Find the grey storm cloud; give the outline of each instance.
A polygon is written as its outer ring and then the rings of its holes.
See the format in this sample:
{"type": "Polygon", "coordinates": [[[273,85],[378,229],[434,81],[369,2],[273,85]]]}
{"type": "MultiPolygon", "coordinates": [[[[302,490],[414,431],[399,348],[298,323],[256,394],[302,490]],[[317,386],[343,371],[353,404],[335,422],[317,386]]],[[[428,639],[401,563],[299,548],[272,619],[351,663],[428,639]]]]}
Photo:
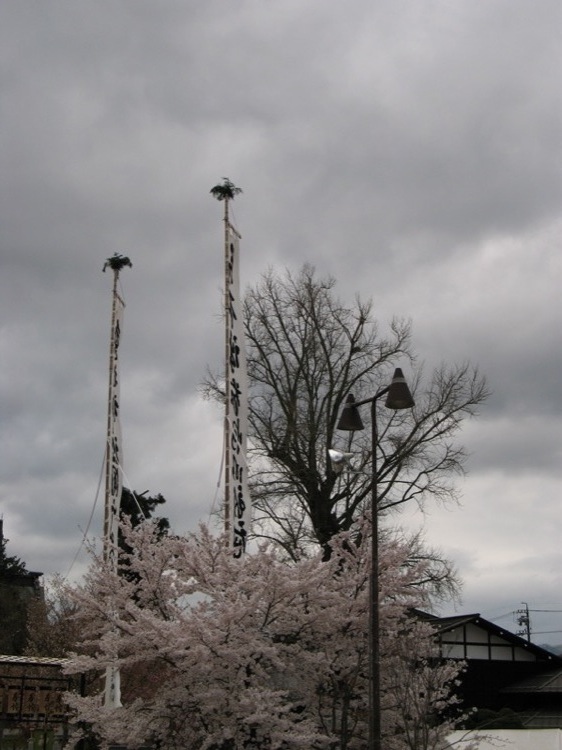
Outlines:
{"type": "Polygon", "coordinates": [[[434,509],[422,520],[412,510],[397,519],[414,526],[423,523],[427,539],[455,559],[465,583],[465,608],[491,616],[534,600],[535,608],[559,608],[560,438],[562,434],[560,260],[562,177],[562,53],[559,42],[562,8],[557,0],[430,1],[425,3],[354,0],[344,4],[313,0],[183,3],[133,0],[93,2],[4,0],[0,8],[1,133],[0,272],[0,507],[12,553],[24,558],[31,569],[66,573],[78,549],[97,495],[90,535],[100,535],[101,510],[98,486],[104,447],[111,281],[100,269],[115,251],[130,256],[134,265],[120,275],[126,306],[121,353],[123,430],[127,484],[164,494],[173,528],[182,533],[208,517],[218,501],[222,414],[198,395],[207,366],[221,368],[222,227],[220,206],[209,196],[209,188],[227,175],[245,191],[233,204],[234,219],[242,234],[242,284],[253,284],[265,270],[313,264],[321,275],[334,275],[341,299],[372,298],[382,329],[395,314],[412,320],[419,367],[470,360],[487,376],[493,393],[478,418],[466,425],[460,438],[470,452],[467,478],[459,479],[460,507],[434,509]]]}

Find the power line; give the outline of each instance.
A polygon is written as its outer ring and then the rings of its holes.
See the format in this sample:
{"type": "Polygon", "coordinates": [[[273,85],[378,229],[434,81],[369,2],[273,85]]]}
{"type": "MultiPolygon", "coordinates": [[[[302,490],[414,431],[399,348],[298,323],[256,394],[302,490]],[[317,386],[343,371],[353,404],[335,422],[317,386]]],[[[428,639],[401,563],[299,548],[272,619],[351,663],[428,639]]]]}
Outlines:
{"type": "Polygon", "coordinates": [[[502,619],[509,616],[512,616],[515,612],[516,611],[512,610],[508,612],[503,614],[488,618],[491,622],[495,621],[496,620],[502,619]]]}
{"type": "Polygon", "coordinates": [[[64,577],[63,581],[67,580],[86,541],[87,537],[94,515],[100,492],[101,485],[102,483],[106,457],[106,450],[104,447],[104,452],[97,488],[89,518],[81,541],[75,555],[65,576],[64,577]]]}
{"type": "Polygon", "coordinates": [[[521,629],[516,631],[516,635],[524,637],[529,641],[531,640],[531,635],[536,635],[562,633],[562,630],[537,631],[532,629],[531,613],[548,614],[562,614],[562,609],[552,609],[530,608],[526,602],[523,602],[523,608],[505,613],[489,618],[492,621],[499,620],[507,617],[512,616],[521,629]]]}

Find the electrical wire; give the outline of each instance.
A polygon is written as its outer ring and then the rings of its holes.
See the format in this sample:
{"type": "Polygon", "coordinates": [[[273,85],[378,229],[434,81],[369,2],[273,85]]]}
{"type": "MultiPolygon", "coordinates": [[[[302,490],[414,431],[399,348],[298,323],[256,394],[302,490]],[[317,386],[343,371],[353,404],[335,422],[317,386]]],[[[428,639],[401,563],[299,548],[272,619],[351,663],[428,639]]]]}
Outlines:
{"type": "Polygon", "coordinates": [[[491,622],[513,615],[516,612],[512,610],[512,611],[503,614],[488,618],[491,622]]]}
{"type": "Polygon", "coordinates": [[[131,488],[132,486],[130,482],[121,465],[118,465],[118,467],[121,472],[123,478],[127,483],[129,491],[133,497],[137,506],[137,507],[141,514],[144,518],[144,520],[147,520],[147,516],[144,512],[140,504],[137,496],[135,492],[131,488]]]}
{"type": "MultiPolygon", "coordinates": [[[[215,493],[212,501],[211,506],[209,513],[209,524],[213,514],[214,514],[218,496],[220,489],[221,485],[221,481],[224,469],[225,453],[224,449],[221,452],[221,458],[218,476],[216,486],[215,493]]],[[[223,443],[224,441],[224,435],[223,437],[223,443]]]]}
{"type": "Polygon", "coordinates": [[[63,582],[67,580],[80,553],[84,545],[93,519],[99,496],[103,477],[106,458],[106,450],[104,450],[99,478],[94,501],[90,515],[81,541],[77,551],[66,574],[63,579],[63,582]]]}
{"type": "MultiPolygon", "coordinates": [[[[107,451],[107,447],[105,447],[103,455],[101,469],[93,505],[81,542],[65,576],[64,575],[63,581],[67,580],[85,543],[94,515],[100,492],[105,464],[107,451]]],[[[118,278],[118,282],[120,290],[120,296],[125,308],[125,298],[123,285],[120,275],[118,278]]],[[[146,516],[143,511],[134,492],[131,489],[131,494],[132,494],[142,515],[146,518],[146,516]]],[[[119,466],[123,476],[125,479],[125,474],[121,466],[119,466]]]]}

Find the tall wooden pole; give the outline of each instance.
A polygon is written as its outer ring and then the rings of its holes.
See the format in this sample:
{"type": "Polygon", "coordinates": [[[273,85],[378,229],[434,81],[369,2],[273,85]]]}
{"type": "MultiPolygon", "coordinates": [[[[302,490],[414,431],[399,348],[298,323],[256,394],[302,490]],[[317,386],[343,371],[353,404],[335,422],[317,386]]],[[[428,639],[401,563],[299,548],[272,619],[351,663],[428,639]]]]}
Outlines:
{"type": "MultiPolygon", "coordinates": [[[[119,406],[116,390],[118,386],[118,352],[120,332],[118,309],[119,299],[117,289],[119,269],[114,268],[109,363],[106,457],[104,520],[104,558],[112,573],[117,573],[118,565],[118,530],[120,493],[115,489],[121,487],[120,474],[121,468],[120,445],[115,433],[115,427],[119,406]]],[[[106,669],[104,702],[106,706],[117,707],[121,705],[120,692],[120,674],[118,668],[112,665],[106,669]]]]}
{"type": "Polygon", "coordinates": [[[233,458],[233,451],[240,451],[240,430],[232,426],[232,415],[237,416],[239,408],[238,399],[240,393],[236,394],[237,402],[233,404],[233,392],[237,385],[233,385],[230,367],[235,356],[236,362],[235,367],[238,367],[238,355],[233,354],[236,347],[236,336],[233,336],[235,314],[234,308],[239,302],[231,297],[234,269],[234,247],[231,236],[233,229],[230,225],[229,214],[229,201],[242,191],[227,178],[223,178],[223,183],[213,187],[210,192],[218,201],[224,201],[224,285],[225,347],[225,392],[224,465],[225,479],[224,494],[224,527],[228,546],[233,545],[233,535],[236,530],[233,526],[233,511],[242,506],[244,501],[243,492],[237,490],[236,497],[233,501],[233,473],[236,473],[236,481],[241,482],[241,474],[233,458]]]}
{"type": "Polygon", "coordinates": [[[113,465],[112,456],[112,439],[115,408],[119,408],[119,404],[114,403],[114,393],[118,376],[117,369],[117,354],[120,333],[117,325],[118,319],[117,307],[119,300],[117,289],[119,273],[119,269],[112,269],[114,274],[112,296],[111,330],[110,337],[108,387],[107,418],[105,474],[104,529],[103,527],[104,559],[111,564],[113,570],[117,570],[117,541],[114,526],[115,507],[112,501],[112,482],[115,478],[112,474],[113,465]]]}
{"type": "MultiPolygon", "coordinates": [[[[127,265],[132,265],[128,258],[116,254],[104,264],[103,271],[108,266],[112,269],[114,276],[113,281],[109,365],[105,475],[105,490],[103,544],[104,560],[111,575],[118,573],[118,543],[119,515],[122,485],[122,458],[121,435],[119,415],[120,405],[120,374],[118,365],[122,315],[124,303],[117,290],[120,269],[127,265]]],[[[118,667],[112,665],[106,668],[104,702],[107,707],[115,708],[121,705],[120,694],[120,676],[118,667]]]]}
{"type": "Polygon", "coordinates": [[[224,203],[224,305],[225,327],[225,357],[224,361],[225,373],[225,386],[226,400],[225,404],[224,451],[224,527],[227,543],[230,544],[232,534],[231,529],[231,518],[232,514],[231,505],[231,446],[230,423],[231,393],[231,386],[228,371],[229,353],[231,330],[231,321],[229,313],[230,306],[229,291],[229,262],[230,258],[229,243],[229,198],[225,196],[224,203]]]}

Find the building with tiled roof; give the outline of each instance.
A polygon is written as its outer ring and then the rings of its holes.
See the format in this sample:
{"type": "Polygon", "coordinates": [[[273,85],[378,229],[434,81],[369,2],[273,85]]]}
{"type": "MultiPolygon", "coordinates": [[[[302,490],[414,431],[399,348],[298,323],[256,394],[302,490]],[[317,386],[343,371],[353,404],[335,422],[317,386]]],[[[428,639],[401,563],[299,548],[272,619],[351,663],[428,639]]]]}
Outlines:
{"type": "Polygon", "coordinates": [[[510,722],[510,726],[519,726],[527,728],[562,728],[562,658],[555,654],[475,614],[441,617],[418,611],[416,615],[432,624],[436,631],[441,658],[463,660],[467,666],[460,678],[458,693],[466,710],[477,709],[476,718],[494,725],[510,722]]]}

